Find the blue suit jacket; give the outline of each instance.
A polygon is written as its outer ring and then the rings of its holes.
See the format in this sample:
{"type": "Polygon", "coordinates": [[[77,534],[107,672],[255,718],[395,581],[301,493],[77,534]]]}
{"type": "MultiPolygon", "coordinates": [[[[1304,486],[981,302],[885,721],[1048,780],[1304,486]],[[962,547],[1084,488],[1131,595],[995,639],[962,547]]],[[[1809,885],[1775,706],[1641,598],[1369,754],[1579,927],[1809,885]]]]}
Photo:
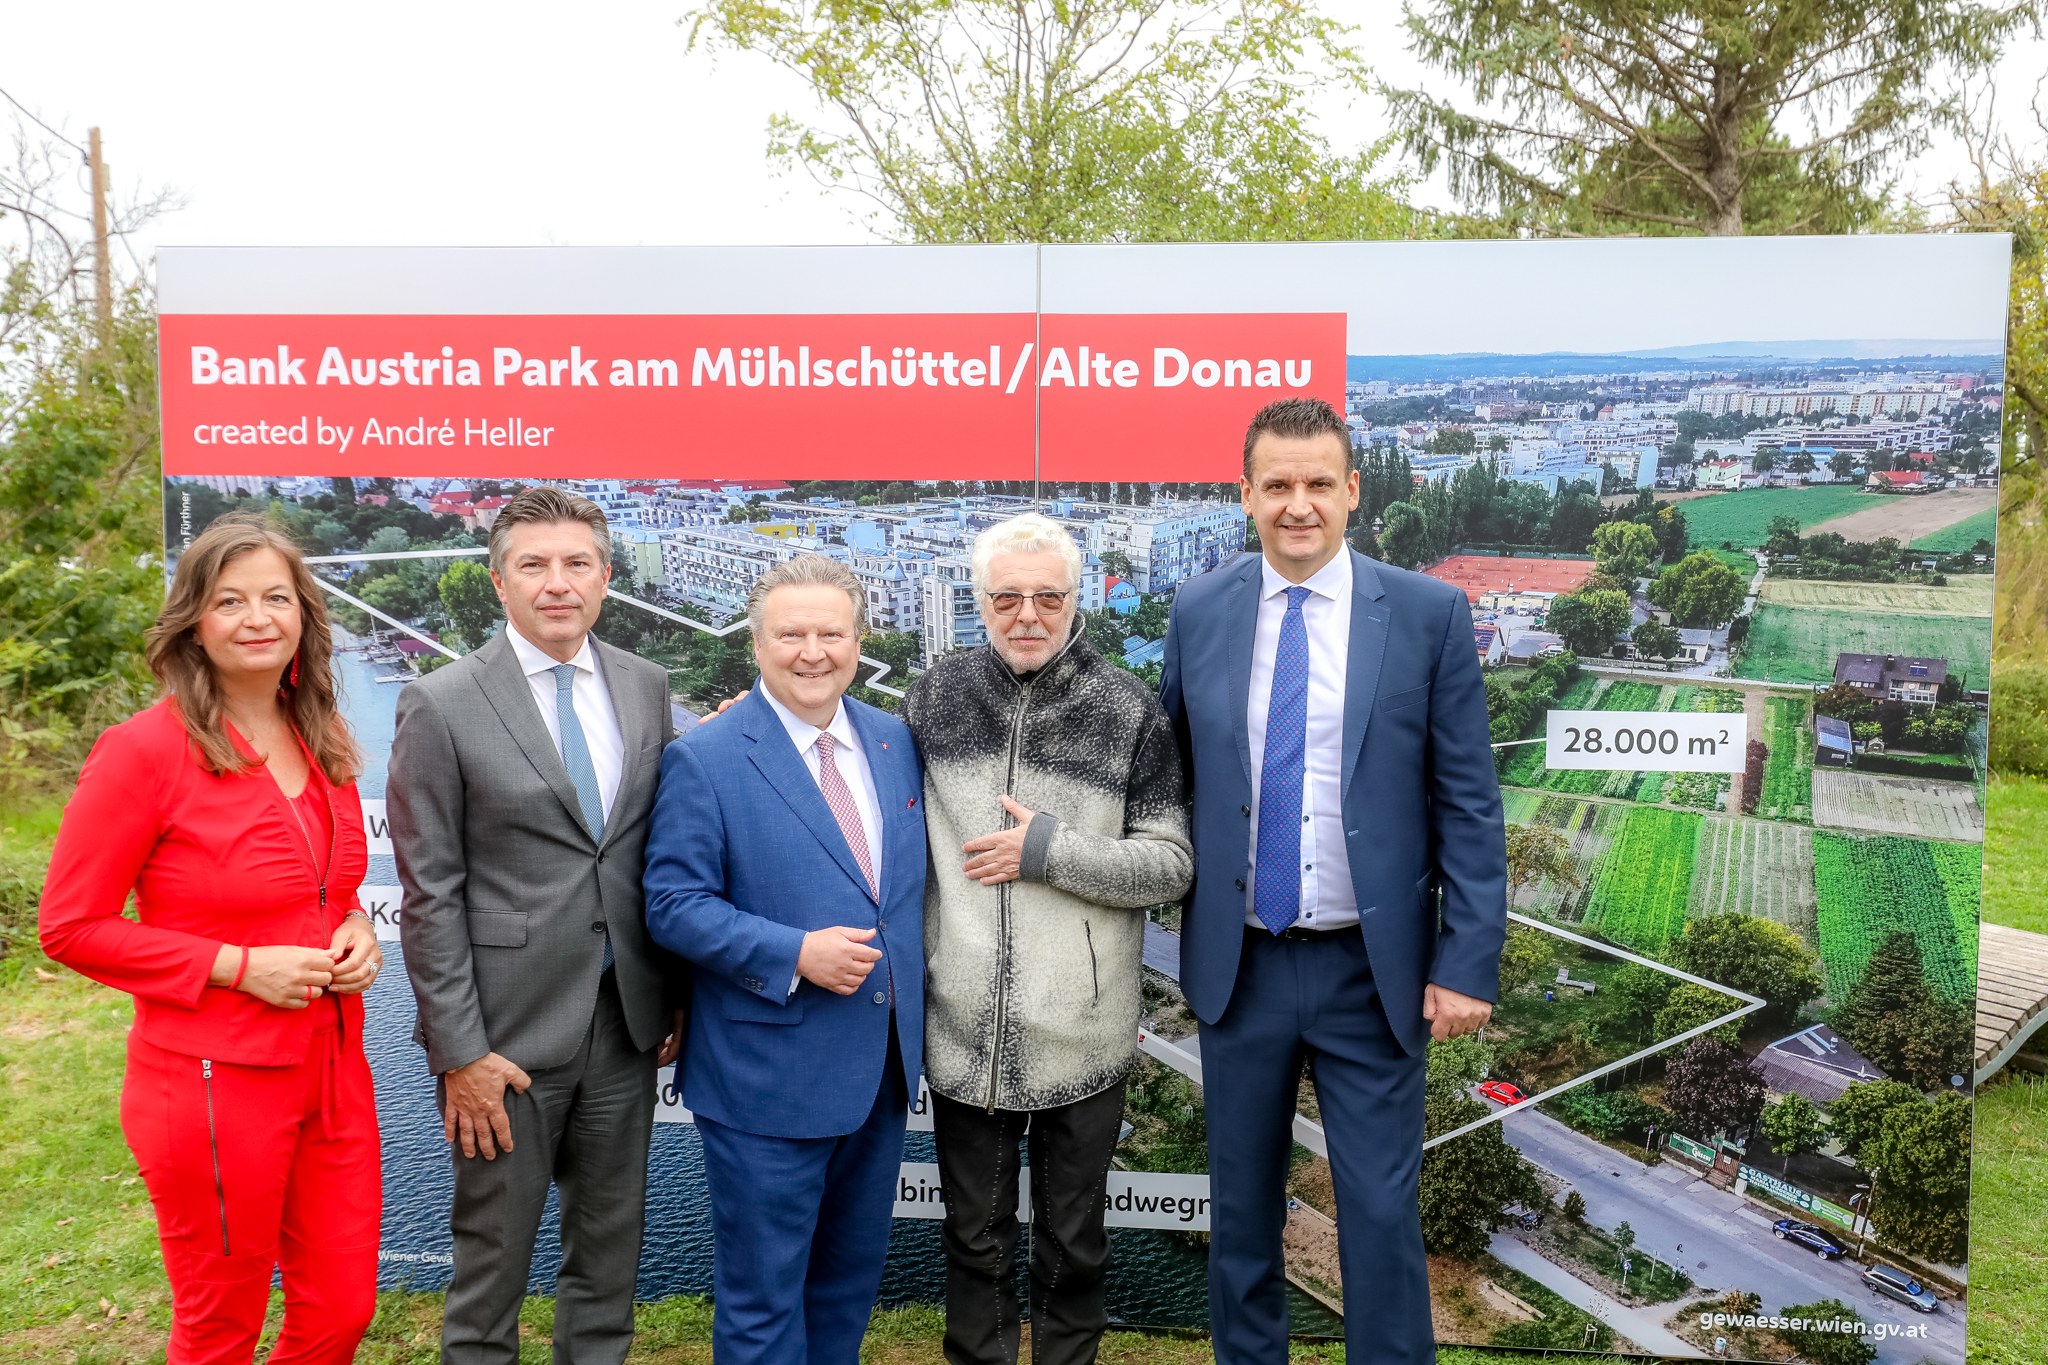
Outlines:
{"type": "MultiPolygon", "coordinates": [[[[1412,1055],[1424,1048],[1430,1028],[1420,1012],[1427,983],[1494,1001],[1506,922],[1504,817],[1492,755],[1483,681],[1464,592],[1427,576],[1382,565],[1347,548],[1354,577],[1343,734],[1342,807],[1350,874],[1375,981],[1395,1035],[1412,1055]]],[[[1247,714],[1262,560],[1254,554],[1181,585],[1174,602],[1165,646],[1161,700],[1176,733],[1192,784],[1196,881],[1184,904],[1181,984],[1198,1018],[1214,1024],[1228,1006],[1242,950],[1251,847],[1251,769],[1247,714]]]]}
{"type": "Polygon", "coordinates": [[[743,703],[666,746],[651,822],[644,877],[647,922],[654,940],[695,964],[691,1025],[681,1071],[685,1105],[721,1124],[769,1137],[810,1138],[851,1134],[872,1110],[886,1059],[892,975],[902,1066],[912,1088],[921,1072],[923,1025],[923,899],[927,864],[921,767],[908,729],[895,717],[849,698],[843,699],[874,777],[883,826],[882,888],[878,907],[820,790],[758,684],[743,703]],[[843,997],[805,980],[788,992],[805,932],[839,925],[880,930],[870,944],[885,953],[861,988],[843,997]]]}

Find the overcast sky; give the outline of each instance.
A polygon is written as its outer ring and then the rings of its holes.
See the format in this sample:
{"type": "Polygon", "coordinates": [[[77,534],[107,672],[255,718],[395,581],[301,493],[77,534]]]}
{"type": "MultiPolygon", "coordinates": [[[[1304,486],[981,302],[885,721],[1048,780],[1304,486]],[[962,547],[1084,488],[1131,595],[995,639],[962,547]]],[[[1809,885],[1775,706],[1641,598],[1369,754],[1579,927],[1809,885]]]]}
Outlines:
{"type": "MultiPolygon", "coordinates": [[[[773,112],[812,113],[806,87],[762,60],[687,54],[676,0],[581,5],[360,0],[348,7],[217,3],[200,6],[97,0],[90,4],[19,6],[10,12],[0,88],[83,143],[87,126],[100,125],[118,189],[171,186],[189,201],[138,244],[578,244],[851,243],[875,240],[857,199],[821,192],[805,176],[774,176],[764,158],[764,124],[773,112]]],[[[1428,79],[1403,49],[1398,6],[1385,0],[1327,0],[1324,9],[1358,26],[1357,39],[1387,80],[1407,85],[1428,79]]],[[[2008,52],[1998,75],[2007,105],[2019,115],[2048,59],[2048,44],[2030,40],[2008,52]]],[[[1358,146],[1386,130],[1375,99],[1325,107],[1322,128],[1339,146],[1358,146]]],[[[1964,168],[1958,149],[1946,145],[1911,169],[1909,183],[1930,190],[1964,168]]]]}

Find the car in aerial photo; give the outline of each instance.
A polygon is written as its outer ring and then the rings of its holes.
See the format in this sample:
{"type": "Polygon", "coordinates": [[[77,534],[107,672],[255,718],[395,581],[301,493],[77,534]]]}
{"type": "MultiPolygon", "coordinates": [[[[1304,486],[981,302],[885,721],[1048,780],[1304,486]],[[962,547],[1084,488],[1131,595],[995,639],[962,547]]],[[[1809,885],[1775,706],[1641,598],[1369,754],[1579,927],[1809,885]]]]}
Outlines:
{"type": "Polygon", "coordinates": [[[1498,1103],[1510,1106],[1524,1102],[1527,1097],[1516,1085],[1503,1081],[1487,1081],[1480,1084],[1478,1088],[1481,1095],[1498,1103]]]}
{"type": "Polygon", "coordinates": [[[1885,1265],[1874,1265],[1862,1271],[1861,1280],[1876,1293],[1905,1304],[1920,1312],[1929,1313],[1939,1311],[1939,1300],[1918,1281],[1901,1271],[1885,1265]]]}
{"type": "Polygon", "coordinates": [[[1832,1240],[1825,1231],[1814,1225],[1791,1219],[1780,1219],[1773,1226],[1774,1236],[1815,1251],[1822,1260],[1831,1260],[1844,1254],[1844,1248],[1832,1240]]]}

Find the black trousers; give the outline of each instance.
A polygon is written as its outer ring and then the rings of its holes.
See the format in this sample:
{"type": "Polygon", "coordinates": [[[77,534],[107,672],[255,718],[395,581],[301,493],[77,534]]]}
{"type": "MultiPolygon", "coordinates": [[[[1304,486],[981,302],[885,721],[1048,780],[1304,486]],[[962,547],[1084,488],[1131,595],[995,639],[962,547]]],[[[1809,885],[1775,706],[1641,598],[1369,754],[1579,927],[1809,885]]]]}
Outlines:
{"type": "Polygon", "coordinates": [[[943,1238],[948,1260],[944,1356],[951,1365],[1015,1365],[1019,1354],[1020,1316],[1012,1286],[1019,1234],[1019,1140],[1028,1140],[1032,1231],[1030,1298],[1034,1365],[1092,1365],[1107,1320],[1102,1289],[1109,1257],[1103,1205],[1107,1172],[1123,1119],[1125,1081],[1100,1093],[1059,1107],[1032,1111],[990,1110],[932,1094],[934,1132],[946,1210],[943,1238]]]}

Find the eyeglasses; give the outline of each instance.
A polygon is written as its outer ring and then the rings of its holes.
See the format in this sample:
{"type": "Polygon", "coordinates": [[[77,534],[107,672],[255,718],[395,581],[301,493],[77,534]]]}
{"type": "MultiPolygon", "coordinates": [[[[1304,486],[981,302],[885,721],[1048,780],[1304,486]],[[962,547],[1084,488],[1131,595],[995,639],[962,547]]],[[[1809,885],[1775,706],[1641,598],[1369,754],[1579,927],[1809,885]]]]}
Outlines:
{"type": "Polygon", "coordinates": [[[1061,611],[1067,598],[1073,595],[1073,590],[1061,591],[1046,590],[1028,594],[1012,591],[993,591],[986,594],[995,612],[1004,617],[1018,612],[1027,596],[1031,599],[1038,613],[1042,615],[1049,615],[1061,611]]]}

